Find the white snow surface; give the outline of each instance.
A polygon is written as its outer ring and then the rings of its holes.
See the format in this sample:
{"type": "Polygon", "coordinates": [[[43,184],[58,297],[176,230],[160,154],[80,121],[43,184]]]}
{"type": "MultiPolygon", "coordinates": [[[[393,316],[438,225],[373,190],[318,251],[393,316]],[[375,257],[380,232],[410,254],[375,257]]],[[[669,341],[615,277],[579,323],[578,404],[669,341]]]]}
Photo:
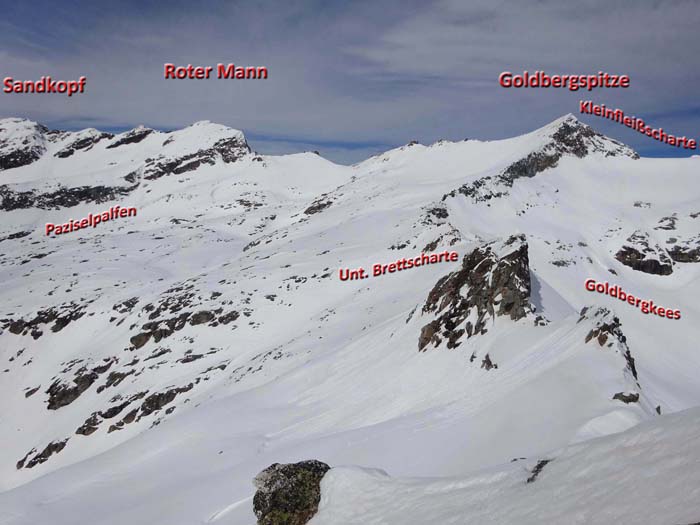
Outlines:
{"type": "Polygon", "coordinates": [[[697,438],[700,428],[700,410],[692,409],[675,414],[664,416],[625,432],[556,451],[534,480],[528,483],[536,463],[528,460],[517,460],[507,465],[482,471],[463,478],[428,479],[424,478],[393,478],[381,470],[356,467],[339,467],[331,469],[322,479],[322,497],[319,510],[309,525],[330,525],[340,523],[351,525],[404,525],[481,523],[490,524],[584,524],[657,525],[696,522],[700,513],[700,442],[697,438]],[[694,458],[689,465],[686,458],[694,458]]]}
{"type": "Polygon", "coordinates": [[[0,210],[0,525],[90,524],[253,524],[253,477],[270,463],[318,459],[334,467],[322,481],[322,502],[313,524],[534,523],[688,523],[700,521],[699,491],[700,356],[698,352],[700,264],[674,262],[672,275],[653,275],[630,269],[614,256],[632,233],[645,230],[660,247],[687,242],[700,231],[700,159],[635,159],[629,149],[600,135],[591,140],[597,150],[581,158],[565,153],[553,167],[514,182],[504,195],[479,202],[454,190],[501,172],[533,152],[548,151],[555,132],[577,122],[570,114],[534,132],[508,140],[406,145],[350,167],[336,165],[313,153],[271,157],[247,152],[230,163],[218,152],[192,170],[144,179],[147,166],[209,151],[221,140],[245,141],[242,132],[204,121],[171,133],[154,131],[139,142],[108,149],[120,135],[63,158],[54,155],[78,139],[99,136],[96,130],[48,135],[28,120],[0,120],[12,143],[27,137],[46,148],[39,161],[0,172],[0,192],[47,194],[69,188],[101,186],[125,190],[106,201],[0,210]],[[523,232],[528,241],[532,305],[548,324],[498,317],[486,334],[467,339],[457,348],[418,352],[418,336],[429,319],[419,312],[438,279],[461,266],[461,258],[477,246],[523,232]],[[339,271],[415,257],[436,240],[436,251],[457,250],[460,259],[359,280],[340,281],[339,271]],[[182,312],[216,312],[216,318],[234,310],[239,316],[229,322],[188,323],[156,342],[154,336],[137,349],[130,340],[150,321],[164,323],[182,312]],[[625,291],[683,313],[679,321],[643,314],[639,308],[583,288],[587,278],[622,286],[625,291]],[[116,206],[136,206],[138,214],[58,236],[44,236],[45,222],[59,224],[116,206]],[[109,368],[70,404],[49,411],[47,390],[56,380],[72,386],[77,373],[110,363],[109,368]],[[6,322],[34,319],[41,310],[81,307],[83,315],[55,332],[51,322],[38,325],[41,335],[14,333],[6,322]],[[620,341],[585,341],[590,331],[617,316],[639,376],[631,377],[620,341]],[[189,386],[161,408],[110,432],[109,428],[152,394],[189,386]],[[21,460],[67,438],[65,448],[31,468],[16,468],[21,460]],[[75,433],[88,418],[132,399],[116,417],[99,416],[98,428],[88,436],[75,433]],[[540,459],[551,459],[533,483],[525,482],[540,459]],[[640,394],[636,404],[612,399],[619,392],[640,394]],[[662,219],[676,214],[674,230],[657,229],[662,219]],[[487,370],[480,365],[486,353],[499,368],[487,370]],[[127,374],[115,385],[107,379],[113,373],[127,374]],[[131,310],[118,305],[135,297],[131,310]]]}

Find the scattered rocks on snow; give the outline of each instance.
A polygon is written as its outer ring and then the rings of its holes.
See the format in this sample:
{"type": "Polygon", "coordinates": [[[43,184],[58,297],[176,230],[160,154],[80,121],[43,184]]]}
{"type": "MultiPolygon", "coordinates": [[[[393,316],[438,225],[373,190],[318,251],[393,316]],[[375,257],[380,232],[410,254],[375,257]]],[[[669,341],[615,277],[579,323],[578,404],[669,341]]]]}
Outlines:
{"type": "Polygon", "coordinates": [[[0,238],[0,242],[2,242],[8,240],[16,239],[26,237],[28,236],[33,232],[29,231],[19,231],[0,238]]]}
{"type": "Polygon", "coordinates": [[[41,335],[40,325],[45,324],[54,323],[50,330],[53,332],[59,332],[70,323],[79,319],[84,316],[87,305],[81,305],[73,302],[55,307],[53,307],[38,311],[34,317],[26,322],[24,319],[0,319],[0,326],[15,335],[32,335],[36,340],[37,334],[41,335]]]}
{"type": "Polygon", "coordinates": [[[676,224],[678,220],[675,214],[674,215],[661,218],[659,221],[659,225],[653,229],[660,230],[676,230],[676,224]]]}

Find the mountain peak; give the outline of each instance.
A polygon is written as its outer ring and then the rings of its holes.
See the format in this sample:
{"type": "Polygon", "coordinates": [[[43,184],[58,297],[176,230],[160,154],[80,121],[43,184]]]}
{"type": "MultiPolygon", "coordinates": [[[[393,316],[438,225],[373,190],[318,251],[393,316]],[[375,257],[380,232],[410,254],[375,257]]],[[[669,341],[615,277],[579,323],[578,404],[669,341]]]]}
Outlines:
{"type": "Polygon", "coordinates": [[[531,134],[545,139],[547,143],[543,146],[542,151],[550,150],[562,154],[571,154],[581,158],[593,153],[601,153],[606,156],[626,156],[637,159],[639,155],[631,148],[616,140],[599,133],[590,126],[577,119],[573,114],[569,113],[536,130],[531,134]]]}

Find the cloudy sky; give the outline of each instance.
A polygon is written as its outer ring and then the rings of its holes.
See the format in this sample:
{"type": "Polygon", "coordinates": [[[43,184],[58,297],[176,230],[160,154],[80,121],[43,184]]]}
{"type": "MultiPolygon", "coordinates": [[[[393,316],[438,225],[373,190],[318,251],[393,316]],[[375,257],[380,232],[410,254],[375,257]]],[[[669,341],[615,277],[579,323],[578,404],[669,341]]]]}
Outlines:
{"type": "Polygon", "coordinates": [[[96,128],[121,131],[141,124],[160,129],[179,128],[200,120],[211,120],[243,130],[254,148],[264,153],[316,150],[334,161],[350,163],[414,139],[426,144],[441,139],[498,139],[527,132],[570,112],[604,133],[623,141],[647,156],[683,156],[688,154],[599,117],[579,115],[578,100],[585,99],[619,108],[669,132],[700,140],[700,52],[700,9],[696,0],[583,0],[566,2],[549,0],[329,1],[123,1],[115,2],[30,0],[4,3],[0,23],[0,74],[27,81],[49,75],[58,80],[87,76],[87,92],[81,96],[0,94],[0,116],[22,116],[62,129],[96,128]],[[562,89],[503,89],[497,82],[501,71],[540,70],[555,74],[596,74],[599,70],[631,76],[630,88],[572,92],[562,89]],[[264,65],[270,70],[268,80],[165,80],[163,63],[206,65],[232,62],[238,65],[264,65]]]}

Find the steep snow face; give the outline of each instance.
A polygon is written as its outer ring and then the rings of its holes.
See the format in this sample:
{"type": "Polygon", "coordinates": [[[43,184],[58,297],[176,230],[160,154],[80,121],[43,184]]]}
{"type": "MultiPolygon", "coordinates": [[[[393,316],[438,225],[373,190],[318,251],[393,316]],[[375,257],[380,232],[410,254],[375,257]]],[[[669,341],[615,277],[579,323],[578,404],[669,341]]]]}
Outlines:
{"type": "Polygon", "coordinates": [[[168,134],[141,127],[114,137],[91,129],[76,133],[42,131],[46,150],[32,163],[2,171],[0,178],[0,278],[4,284],[0,294],[0,442],[0,504],[10,524],[75,523],[90,514],[96,523],[253,523],[251,479],[267,465],[316,458],[331,465],[356,464],[379,467],[397,476],[461,476],[523,456],[538,461],[560,447],[627,430],[639,423],[700,404],[700,357],[696,350],[700,266],[694,254],[699,211],[698,159],[646,159],[567,116],[533,133],[502,141],[406,145],[351,167],[338,166],[312,153],[274,157],[251,153],[240,131],[204,122],[168,134]],[[635,231],[646,231],[674,268],[668,276],[644,272],[615,258],[635,231]],[[447,249],[459,252],[459,261],[427,265],[358,280],[340,281],[338,270],[364,268],[447,249]],[[624,301],[584,289],[587,278],[618,285],[637,296],[683,312],[680,321],[647,315],[624,301]],[[116,205],[136,207],[139,214],[57,236],[44,236],[44,223],[66,223],[116,205]],[[419,349],[425,326],[435,321],[439,338],[419,349]]]}

